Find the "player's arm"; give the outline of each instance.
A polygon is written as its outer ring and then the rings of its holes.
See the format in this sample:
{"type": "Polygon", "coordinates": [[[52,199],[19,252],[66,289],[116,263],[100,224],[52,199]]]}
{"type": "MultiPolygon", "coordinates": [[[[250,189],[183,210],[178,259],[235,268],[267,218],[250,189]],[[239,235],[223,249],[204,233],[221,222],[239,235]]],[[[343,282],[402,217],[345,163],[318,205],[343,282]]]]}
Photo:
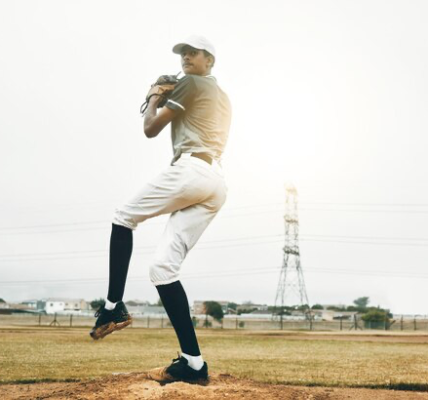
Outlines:
{"type": "MultiPolygon", "coordinates": [[[[157,136],[165,126],[181,113],[185,112],[189,108],[191,107],[195,95],[196,87],[194,80],[191,76],[187,75],[178,82],[165,105],[157,114],[157,106],[162,97],[155,95],[150,97],[148,107],[145,115],[144,126],[144,131],[147,137],[151,138],[157,136]]],[[[149,92],[149,96],[154,93],[156,94],[162,92],[162,86],[154,86],[149,92]]]]}
{"type": "Polygon", "coordinates": [[[166,107],[161,108],[159,112],[157,112],[157,106],[162,97],[158,96],[152,96],[149,101],[148,107],[145,115],[144,122],[144,132],[147,137],[150,138],[156,137],[177,115],[177,111],[166,107]]]}

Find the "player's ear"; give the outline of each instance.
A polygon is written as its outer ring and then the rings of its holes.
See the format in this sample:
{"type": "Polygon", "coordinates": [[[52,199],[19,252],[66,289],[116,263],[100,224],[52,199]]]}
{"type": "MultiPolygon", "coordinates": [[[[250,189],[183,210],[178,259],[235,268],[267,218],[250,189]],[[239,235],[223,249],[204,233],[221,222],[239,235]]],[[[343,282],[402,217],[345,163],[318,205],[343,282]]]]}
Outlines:
{"type": "Polygon", "coordinates": [[[211,69],[214,65],[214,57],[211,55],[210,55],[206,58],[208,58],[208,64],[211,69]]]}

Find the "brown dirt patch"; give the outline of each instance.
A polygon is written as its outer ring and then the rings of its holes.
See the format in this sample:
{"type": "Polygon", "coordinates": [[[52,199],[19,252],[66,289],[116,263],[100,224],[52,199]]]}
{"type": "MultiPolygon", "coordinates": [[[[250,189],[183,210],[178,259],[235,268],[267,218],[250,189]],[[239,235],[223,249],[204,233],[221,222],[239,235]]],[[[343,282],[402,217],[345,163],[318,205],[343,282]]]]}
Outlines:
{"type": "Polygon", "coordinates": [[[61,383],[49,383],[0,385],[0,399],[18,399],[16,400],[50,399],[63,400],[67,399],[86,400],[135,400],[139,399],[156,400],[215,400],[219,399],[238,400],[259,400],[332,400],[355,399],[397,400],[428,399],[428,393],[424,392],[395,391],[391,390],[339,388],[315,387],[305,387],[267,384],[241,379],[237,379],[229,375],[212,375],[210,382],[207,386],[193,385],[180,382],[171,383],[163,386],[154,381],[148,380],[146,373],[132,373],[115,375],[99,379],[88,381],[61,383]]]}

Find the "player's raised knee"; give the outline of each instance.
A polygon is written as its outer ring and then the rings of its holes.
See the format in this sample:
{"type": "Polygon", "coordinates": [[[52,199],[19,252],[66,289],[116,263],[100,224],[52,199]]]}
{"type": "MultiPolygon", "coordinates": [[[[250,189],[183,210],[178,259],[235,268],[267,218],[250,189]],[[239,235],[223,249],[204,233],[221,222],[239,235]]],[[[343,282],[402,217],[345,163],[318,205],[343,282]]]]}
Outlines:
{"type": "Polygon", "coordinates": [[[151,281],[155,286],[169,284],[179,280],[179,273],[169,266],[163,263],[157,261],[152,263],[149,268],[149,276],[151,281]]]}
{"type": "Polygon", "coordinates": [[[131,214],[126,211],[126,207],[117,207],[113,215],[113,221],[112,221],[114,224],[123,226],[128,228],[134,230],[136,229],[138,224],[132,216],[132,214],[131,214]]]}

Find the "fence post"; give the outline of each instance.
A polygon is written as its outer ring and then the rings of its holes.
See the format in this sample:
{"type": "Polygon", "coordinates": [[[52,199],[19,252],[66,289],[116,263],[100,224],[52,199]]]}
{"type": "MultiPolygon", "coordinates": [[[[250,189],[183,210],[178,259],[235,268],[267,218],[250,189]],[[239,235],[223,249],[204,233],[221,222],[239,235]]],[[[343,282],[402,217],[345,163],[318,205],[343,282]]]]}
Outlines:
{"type": "Polygon", "coordinates": [[[280,329],[283,330],[283,316],[281,313],[280,318],[280,329]]]}
{"type": "Polygon", "coordinates": [[[404,328],[403,314],[401,317],[400,324],[400,328],[402,332],[404,328]]]}
{"type": "Polygon", "coordinates": [[[54,319],[50,324],[49,326],[60,326],[60,324],[57,320],[57,313],[54,313],[54,319]]]}
{"type": "Polygon", "coordinates": [[[414,329],[416,332],[417,328],[416,317],[414,317],[414,329]]]}
{"type": "Polygon", "coordinates": [[[238,328],[238,316],[236,316],[236,331],[238,328]]]}
{"type": "Polygon", "coordinates": [[[38,325],[41,326],[41,313],[39,313],[39,318],[38,325]]]}
{"type": "Polygon", "coordinates": [[[147,328],[151,327],[150,326],[150,316],[148,316],[147,319],[147,328]]]}
{"type": "Polygon", "coordinates": [[[162,330],[164,326],[163,324],[164,318],[162,314],[161,319],[161,326],[162,330]]]}
{"type": "Polygon", "coordinates": [[[70,318],[70,327],[72,327],[72,324],[73,316],[71,313],[70,318]]]}
{"type": "Polygon", "coordinates": [[[340,318],[340,331],[342,331],[342,320],[343,320],[341,316],[340,318]]]}

